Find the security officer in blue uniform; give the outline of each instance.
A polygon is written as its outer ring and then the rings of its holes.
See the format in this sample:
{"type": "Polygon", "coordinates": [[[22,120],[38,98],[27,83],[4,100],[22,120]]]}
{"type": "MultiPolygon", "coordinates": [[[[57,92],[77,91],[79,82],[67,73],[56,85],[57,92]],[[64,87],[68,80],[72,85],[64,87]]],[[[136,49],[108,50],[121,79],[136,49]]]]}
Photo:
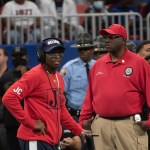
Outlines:
{"type": "MultiPolygon", "coordinates": [[[[94,47],[95,47],[97,43],[94,43],[91,35],[87,33],[83,33],[85,34],[81,34],[76,44],[74,44],[70,47],[77,48],[78,50],[79,57],[76,58],[66,63],[62,68],[60,72],[63,76],[65,85],[65,93],[67,102],[66,103],[68,110],[71,116],[77,121],[78,121],[80,113],[81,108],[83,103],[86,92],[87,87],[88,83],[88,75],[89,71],[93,64],[94,64],[95,60],[92,59],[94,47]]],[[[66,149],[72,150],[76,149],[81,150],[79,147],[82,145],[80,140],[79,137],[74,137],[68,130],[64,129],[62,138],[65,143],[62,143],[62,145],[66,145],[66,141],[72,141],[70,145],[66,146],[66,149]]]]}
{"type": "Polygon", "coordinates": [[[80,35],[79,39],[75,45],[74,43],[71,47],[77,48],[78,50],[79,57],[72,60],[68,62],[62,67],[61,72],[62,74],[62,70],[65,69],[64,79],[65,87],[65,91],[67,102],[67,104],[66,104],[69,111],[72,116],[78,116],[80,112],[84,98],[85,96],[88,83],[88,73],[92,65],[94,64],[95,60],[92,59],[93,51],[96,44],[97,43],[94,43],[92,38],[90,34],[86,33],[80,35]]]}

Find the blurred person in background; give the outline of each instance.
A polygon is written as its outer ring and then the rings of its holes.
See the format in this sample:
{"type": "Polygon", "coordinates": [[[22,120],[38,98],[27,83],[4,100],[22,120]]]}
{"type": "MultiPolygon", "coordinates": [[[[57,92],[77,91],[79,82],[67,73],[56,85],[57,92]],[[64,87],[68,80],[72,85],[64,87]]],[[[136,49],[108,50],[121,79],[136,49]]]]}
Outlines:
{"type": "MultiPolygon", "coordinates": [[[[10,39],[11,43],[21,43],[23,38],[23,42],[28,42],[39,41],[41,36],[40,29],[39,30],[40,23],[40,19],[39,17],[33,18],[31,17],[34,16],[41,16],[41,13],[39,9],[36,4],[28,0],[13,0],[15,1],[10,1],[6,3],[3,7],[2,14],[2,16],[8,16],[6,17],[13,16],[14,18],[10,18],[10,39]],[[21,16],[23,17],[16,18],[15,17],[16,16],[21,16]],[[31,18],[29,18],[30,16],[31,18]]],[[[3,35],[4,41],[6,42],[8,34],[7,27],[8,25],[7,18],[4,18],[3,20],[5,28],[3,35]]]]}
{"type": "MultiPolygon", "coordinates": [[[[0,84],[3,79],[3,77],[6,71],[7,72],[9,70],[8,67],[8,63],[7,65],[8,61],[8,53],[6,49],[4,48],[0,48],[0,84]]],[[[2,87],[1,85],[0,88],[2,87]]],[[[0,93],[2,93],[1,91],[0,93]]]]}
{"type": "Polygon", "coordinates": [[[77,5],[79,4],[83,5],[81,4],[90,4],[91,0],[74,0],[74,1],[77,5]]]}
{"type": "Polygon", "coordinates": [[[136,53],[136,44],[131,40],[127,40],[126,43],[127,48],[134,53],[136,53]]]}
{"type": "Polygon", "coordinates": [[[150,41],[148,40],[146,40],[142,42],[137,45],[136,49],[136,53],[143,57],[144,58],[149,55],[150,55],[150,41]]]}
{"type": "Polygon", "coordinates": [[[145,58],[145,59],[150,65],[150,55],[147,55],[145,58]]]}
{"type": "MultiPolygon", "coordinates": [[[[118,3],[116,3],[110,11],[111,12],[116,13],[120,13],[120,12],[124,13],[127,12],[131,12],[132,15],[132,12],[139,13],[139,8],[134,5],[134,3],[135,5],[134,0],[120,0],[122,1],[118,1],[118,3]]],[[[129,32],[128,34],[130,35],[129,39],[133,39],[134,29],[133,31],[134,27],[134,24],[136,24],[136,39],[139,39],[138,34],[139,36],[139,18],[137,16],[135,17],[131,15],[130,15],[128,19],[129,32]]],[[[120,20],[121,22],[121,24],[125,26],[125,19],[127,19],[123,16],[119,17],[121,16],[117,17],[118,16],[114,17],[114,21],[115,23],[119,23],[120,20]]]]}
{"type": "Polygon", "coordinates": [[[74,38],[84,32],[83,26],[79,25],[79,19],[76,17],[63,17],[66,15],[77,15],[76,5],[73,0],[42,0],[40,3],[39,7],[42,13],[42,14],[47,15],[53,16],[50,18],[46,18],[44,19],[46,31],[47,33],[52,32],[50,33],[55,34],[56,30],[55,30],[57,26],[58,28],[58,32],[60,39],[62,36],[62,24],[64,25],[65,39],[70,39],[70,33],[72,33],[72,35],[74,38]]]}
{"type": "Polygon", "coordinates": [[[93,59],[96,60],[97,60],[102,57],[108,53],[106,49],[106,44],[104,38],[102,36],[98,36],[97,39],[95,39],[97,43],[97,44],[94,48],[93,55],[93,59]]]}
{"type": "MultiPolygon", "coordinates": [[[[2,82],[3,88],[3,92],[2,94],[4,95],[8,88],[15,82],[19,79],[20,79],[23,74],[29,70],[29,67],[27,66],[28,58],[27,52],[26,48],[21,46],[22,47],[18,46],[12,49],[12,61],[14,68],[11,70],[6,72],[2,82]]],[[[8,108],[4,107],[4,115],[3,117],[4,123],[6,130],[7,139],[8,139],[9,150],[20,150],[19,142],[18,141],[17,136],[16,138],[18,128],[20,124],[12,115],[7,109],[8,108]]],[[[23,100],[21,103],[21,104],[23,108],[23,100]]]]}
{"type": "MultiPolygon", "coordinates": [[[[105,1],[103,0],[92,0],[91,3],[91,4],[85,11],[85,13],[92,13],[90,14],[95,13],[99,14],[102,13],[108,13],[107,7],[105,5],[105,1]]],[[[97,31],[100,29],[98,28],[103,28],[106,24],[106,17],[102,16],[96,16],[95,19],[95,30],[97,31]]],[[[88,31],[92,36],[92,31],[93,33],[92,29],[94,28],[92,24],[93,24],[92,22],[93,18],[91,17],[87,17],[87,21],[84,20],[83,26],[86,27],[87,25],[88,31]]],[[[96,33],[97,37],[99,35],[98,32],[96,33]]]]}
{"type": "Polygon", "coordinates": [[[3,85],[2,84],[3,78],[5,77],[5,73],[9,70],[8,67],[8,53],[6,49],[1,47],[0,50],[0,150],[8,150],[8,145],[7,140],[6,131],[3,121],[3,105],[1,101],[2,99],[3,94],[1,93],[3,93],[2,88],[3,85]]]}

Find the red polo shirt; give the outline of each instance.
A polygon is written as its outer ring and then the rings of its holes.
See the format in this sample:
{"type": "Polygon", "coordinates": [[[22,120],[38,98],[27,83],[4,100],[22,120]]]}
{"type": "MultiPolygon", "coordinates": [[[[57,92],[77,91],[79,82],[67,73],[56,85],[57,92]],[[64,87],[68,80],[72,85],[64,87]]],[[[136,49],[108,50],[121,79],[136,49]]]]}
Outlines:
{"type": "Polygon", "coordinates": [[[141,57],[133,53],[126,49],[124,54],[117,63],[112,63],[110,57],[110,53],[100,59],[95,63],[91,69],[89,79],[89,83],[86,95],[82,109],[81,114],[80,121],[81,125],[84,120],[89,119],[92,115],[93,110],[98,114],[103,117],[120,117],[132,115],[138,113],[142,112],[142,106],[146,98],[148,106],[150,106],[150,68],[148,63],[141,57]]]}

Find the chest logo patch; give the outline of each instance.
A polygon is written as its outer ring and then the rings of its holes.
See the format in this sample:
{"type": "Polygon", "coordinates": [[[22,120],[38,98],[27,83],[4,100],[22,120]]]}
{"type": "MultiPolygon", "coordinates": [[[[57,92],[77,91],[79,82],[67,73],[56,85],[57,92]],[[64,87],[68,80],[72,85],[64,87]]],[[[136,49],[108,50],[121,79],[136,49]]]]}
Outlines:
{"type": "Polygon", "coordinates": [[[128,76],[132,74],[133,73],[133,69],[130,67],[129,67],[125,69],[125,75],[128,76]]]}

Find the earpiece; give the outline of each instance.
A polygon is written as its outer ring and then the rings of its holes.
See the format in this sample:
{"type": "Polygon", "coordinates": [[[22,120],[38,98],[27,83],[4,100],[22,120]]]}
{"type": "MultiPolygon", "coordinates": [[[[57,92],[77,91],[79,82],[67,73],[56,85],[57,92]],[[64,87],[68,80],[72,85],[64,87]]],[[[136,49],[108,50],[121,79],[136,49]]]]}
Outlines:
{"type": "Polygon", "coordinates": [[[37,56],[38,60],[40,63],[44,63],[45,61],[45,54],[41,47],[41,42],[37,44],[37,56]]]}

